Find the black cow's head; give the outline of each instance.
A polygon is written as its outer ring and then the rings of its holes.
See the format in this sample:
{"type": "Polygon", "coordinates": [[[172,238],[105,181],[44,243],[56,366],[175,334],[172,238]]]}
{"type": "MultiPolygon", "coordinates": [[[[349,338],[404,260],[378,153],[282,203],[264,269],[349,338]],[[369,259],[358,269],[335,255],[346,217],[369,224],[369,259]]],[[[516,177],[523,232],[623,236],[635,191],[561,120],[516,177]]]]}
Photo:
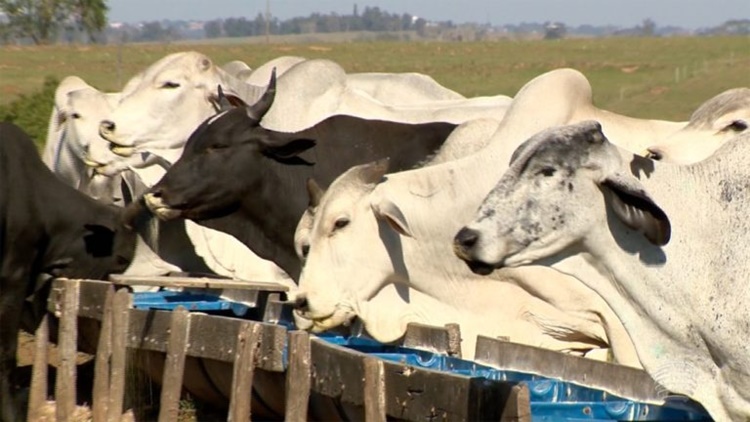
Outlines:
{"type": "Polygon", "coordinates": [[[200,220],[226,215],[237,209],[244,198],[264,188],[272,174],[276,174],[279,165],[311,165],[297,155],[314,146],[315,142],[308,139],[298,139],[291,134],[269,131],[260,126],[260,121],[273,103],[275,92],[275,70],[267,89],[262,98],[252,106],[232,107],[219,89],[220,102],[224,108],[220,113],[204,121],[190,136],[181,157],[166,174],[145,196],[145,201],[151,210],[162,219],[185,218],[200,220]]]}

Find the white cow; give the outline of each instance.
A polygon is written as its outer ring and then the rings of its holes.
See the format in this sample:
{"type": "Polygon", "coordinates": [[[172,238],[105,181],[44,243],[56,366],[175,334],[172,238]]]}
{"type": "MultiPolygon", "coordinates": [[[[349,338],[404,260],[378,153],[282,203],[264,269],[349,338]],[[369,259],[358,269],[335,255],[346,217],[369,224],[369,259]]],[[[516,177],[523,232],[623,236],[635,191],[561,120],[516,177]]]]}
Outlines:
{"type": "MultiPolygon", "coordinates": [[[[397,106],[421,104],[436,101],[466,99],[462,95],[439,84],[430,76],[418,73],[389,73],[368,72],[364,73],[346,73],[346,85],[350,88],[385,104],[397,106]]],[[[254,70],[245,78],[235,74],[247,83],[259,86],[267,85],[273,69],[276,69],[277,76],[281,76],[294,66],[309,59],[295,56],[280,56],[265,63],[254,70]]]]}
{"type": "Polygon", "coordinates": [[[742,133],[746,133],[750,124],[750,88],[734,88],[726,91],[710,99],[704,103],[693,113],[687,126],[662,142],[648,148],[648,157],[653,159],[682,164],[687,164],[700,161],[708,157],[727,141],[742,133]]]}
{"type": "Polygon", "coordinates": [[[353,73],[347,74],[347,86],[354,90],[360,91],[370,97],[389,105],[397,106],[422,104],[426,102],[462,100],[467,99],[462,95],[441,85],[428,75],[413,72],[405,73],[386,73],[370,72],[368,73],[353,73]]]}
{"type": "Polygon", "coordinates": [[[651,162],[622,150],[607,141],[596,122],[585,122],[578,125],[550,130],[534,137],[520,147],[513,162],[476,213],[474,221],[456,235],[455,251],[479,271],[540,263],[573,275],[599,293],[615,311],[632,337],[641,363],[653,378],[671,392],[684,394],[700,402],[716,421],[746,420],[750,419],[750,312],[746,306],[750,301],[750,265],[749,170],[745,159],[750,155],[750,134],[736,137],[703,162],[684,167],[651,162]]]}
{"type": "Polygon", "coordinates": [[[248,84],[259,86],[267,86],[269,79],[270,81],[272,71],[275,69],[277,76],[281,76],[294,66],[308,59],[296,56],[279,56],[259,66],[243,79],[248,84]]]}
{"type": "Polygon", "coordinates": [[[455,96],[430,78],[406,74],[379,75],[375,74],[357,74],[347,75],[341,66],[329,60],[317,59],[300,62],[278,78],[276,96],[273,104],[260,123],[266,129],[282,132],[298,132],[309,128],[333,115],[346,115],[364,118],[407,123],[423,123],[440,121],[459,124],[477,118],[501,118],[510,101],[509,97],[502,95],[487,97],[444,99],[455,96]],[[416,79],[421,80],[420,84],[411,89],[404,89],[405,85],[416,79]],[[399,96],[394,94],[400,89],[405,92],[399,96]],[[421,89],[427,84],[430,89],[421,89]],[[434,83],[427,83],[428,79],[434,83]]]}
{"type": "Polygon", "coordinates": [[[55,100],[48,128],[47,139],[42,156],[44,162],[55,174],[68,184],[96,198],[109,202],[117,202],[122,200],[122,195],[118,192],[120,180],[101,175],[91,170],[92,155],[107,155],[109,160],[115,159],[115,155],[108,150],[108,143],[98,136],[99,121],[108,117],[109,113],[120,97],[120,93],[104,93],[89,85],[79,77],[69,76],[64,79],[56,89],[55,100]]]}
{"type": "MultiPolygon", "coordinates": [[[[599,297],[576,280],[544,268],[496,272],[493,277],[507,282],[493,284],[477,277],[453,256],[449,244],[461,221],[469,217],[492,187],[494,178],[501,175],[515,146],[541,129],[557,124],[592,118],[599,118],[614,137],[638,150],[681,128],[685,123],[638,120],[600,110],[591,105],[591,88],[584,76],[574,70],[562,69],[535,78],[518,93],[488,146],[469,157],[408,172],[389,174],[385,181],[376,184],[377,172],[368,180],[352,172],[338,179],[336,191],[327,191],[328,200],[315,215],[307,260],[300,282],[300,303],[305,304],[302,314],[316,330],[328,329],[345,322],[356,313],[386,285],[393,282],[403,283],[447,306],[467,312],[481,310],[488,317],[467,331],[502,330],[514,341],[562,350],[594,348],[611,345],[617,361],[634,366],[639,365],[629,338],[613,313],[599,297]],[[556,288],[550,288],[544,279],[557,279],[556,288]],[[519,324],[505,324],[514,320],[519,324]]],[[[380,323],[404,317],[382,308],[372,323],[401,329],[377,336],[396,338],[403,334],[404,325],[380,323]]]]}
{"type": "Polygon", "coordinates": [[[241,80],[245,80],[253,71],[253,70],[248,64],[243,61],[239,60],[234,60],[229,62],[228,62],[221,66],[221,69],[226,72],[230,75],[241,80]]]}
{"type": "MultiPolygon", "coordinates": [[[[237,96],[250,105],[259,97],[259,87],[238,81],[213,66],[208,58],[197,53],[181,53],[163,58],[145,72],[143,82],[130,92],[123,92],[123,98],[109,120],[101,123],[101,135],[114,144],[113,150],[120,155],[129,156],[137,152],[151,152],[173,162],[178,158],[188,137],[197,126],[215,113],[216,87],[220,83],[226,93],[237,96]],[[227,88],[224,83],[233,84],[227,88]]],[[[366,118],[411,123],[423,123],[437,121],[457,123],[480,117],[494,117],[504,111],[510,100],[507,96],[484,97],[455,100],[438,100],[425,104],[422,97],[417,102],[391,97],[390,102],[411,103],[399,106],[391,106],[369,96],[359,89],[348,87],[346,74],[340,66],[328,60],[306,60],[298,63],[278,77],[277,93],[272,107],[262,120],[261,125],[268,129],[283,132],[296,132],[306,129],[335,114],[349,115],[366,118]]]]}
{"type": "Polygon", "coordinates": [[[254,87],[235,78],[215,65],[207,56],[196,52],[181,52],[168,55],[152,65],[142,73],[141,82],[122,91],[122,99],[109,118],[100,123],[100,134],[114,145],[113,152],[129,157],[137,144],[139,152],[150,151],[172,163],[179,157],[182,147],[193,130],[205,119],[216,113],[217,87],[221,85],[227,94],[236,96],[252,104],[263,92],[262,87],[254,87]]]}

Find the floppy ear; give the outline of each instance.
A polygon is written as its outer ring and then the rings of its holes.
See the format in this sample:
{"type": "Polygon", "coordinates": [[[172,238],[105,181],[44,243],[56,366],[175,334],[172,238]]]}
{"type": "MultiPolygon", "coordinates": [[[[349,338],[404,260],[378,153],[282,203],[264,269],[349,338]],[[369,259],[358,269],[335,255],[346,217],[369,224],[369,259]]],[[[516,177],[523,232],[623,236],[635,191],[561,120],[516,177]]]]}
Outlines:
{"type": "Polygon", "coordinates": [[[400,234],[407,237],[414,237],[405,218],[399,207],[393,202],[386,198],[382,198],[371,205],[373,211],[377,219],[388,223],[390,227],[400,234]]]}
{"type": "Polygon", "coordinates": [[[283,145],[275,146],[266,146],[263,150],[264,155],[281,163],[293,165],[311,165],[315,164],[307,161],[302,158],[298,157],[299,154],[315,146],[316,142],[310,139],[295,139],[283,145]]]}
{"type": "Polygon", "coordinates": [[[671,224],[666,214],[648,195],[641,184],[635,178],[618,173],[607,177],[600,184],[613,193],[611,204],[615,213],[624,224],[633,229],[643,232],[646,238],[653,244],[659,246],[667,245],[671,236],[671,224]]]}

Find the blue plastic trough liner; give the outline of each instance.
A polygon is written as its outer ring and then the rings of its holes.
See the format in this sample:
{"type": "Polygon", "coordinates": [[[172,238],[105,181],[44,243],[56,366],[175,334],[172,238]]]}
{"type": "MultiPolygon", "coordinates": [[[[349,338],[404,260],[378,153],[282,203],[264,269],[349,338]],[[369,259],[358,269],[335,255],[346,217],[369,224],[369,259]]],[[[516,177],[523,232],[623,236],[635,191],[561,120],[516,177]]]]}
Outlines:
{"type": "MultiPolygon", "coordinates": [[[[708,414],[697,404],[682,396],[670,396],[664,405],[656,405],[628,400],[603,391],[537,375],[493,368],[470,361],[431,352],[380,343],[369,338],[322,334],[318,337],[330,343],[386,360],[416,367],[490,380],[524,382],[530,390],[531,413],[533,421],[710,421],[708,414]]],[[[246,305],[221,299],[215,295],[191,292],[162,291],[134,293],[133,307],[140,309],[172,310],[180,305],[192,311],[224,313],[231,312],[237,316],[245,315],[249,309],[246,305]]],[[[286,349],[283,356],[286,361],[286,349]]]]}

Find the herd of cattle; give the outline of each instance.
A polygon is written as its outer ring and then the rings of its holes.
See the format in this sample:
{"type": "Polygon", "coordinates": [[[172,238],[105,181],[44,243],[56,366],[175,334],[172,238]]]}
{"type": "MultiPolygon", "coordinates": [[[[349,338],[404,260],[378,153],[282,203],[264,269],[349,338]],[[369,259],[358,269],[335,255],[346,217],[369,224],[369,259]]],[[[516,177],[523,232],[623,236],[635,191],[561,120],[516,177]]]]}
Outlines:
{"type": "Polygon", "coordinates": [[[19,328],[33,329],[42,315],[51,277],[105,279],[109,274],[160,275],[177,270],[286,284],[298,327],[319,332],[360,320],[370,336],[385,343],[399,339],[409,323],[461,324],[462,348],[471,359],[477,335],[503,336],[512,341],[643,368],[669,392],[684,394],[700,402],[717,421],[750,418],[750,314],[747,310],[750,226],[750,171],[742,160],[750,151],[750,89],[736,87],[704,102],[685,123],[631,118],[594,107],[590,83],[579,71],[556,69],[530,80],[516,95],[466,98],[422,74],[347,73],[332,61],[283,56],[253,69],[239,60],[220,67],[196,51],[167,55],[131,79],[118,93],[103,93],[77,77],[66,77],[58,87],[42,161],[26,133],[11,124],[0,123],[0,420],[16,421],[21,411],[19,390],[12,380],[19,328]]]}

